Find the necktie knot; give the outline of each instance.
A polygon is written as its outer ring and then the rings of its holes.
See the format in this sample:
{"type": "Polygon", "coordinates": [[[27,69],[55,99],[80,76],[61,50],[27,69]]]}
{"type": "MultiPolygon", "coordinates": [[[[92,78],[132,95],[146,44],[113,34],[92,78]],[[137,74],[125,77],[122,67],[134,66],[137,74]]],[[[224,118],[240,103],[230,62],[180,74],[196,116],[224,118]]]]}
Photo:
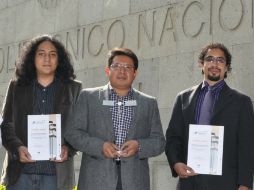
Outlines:
{"type": "Polygon", "coordinates": [[[213,90],[212,86],[208,86],[208,91],[212,91],[213,90]]]}

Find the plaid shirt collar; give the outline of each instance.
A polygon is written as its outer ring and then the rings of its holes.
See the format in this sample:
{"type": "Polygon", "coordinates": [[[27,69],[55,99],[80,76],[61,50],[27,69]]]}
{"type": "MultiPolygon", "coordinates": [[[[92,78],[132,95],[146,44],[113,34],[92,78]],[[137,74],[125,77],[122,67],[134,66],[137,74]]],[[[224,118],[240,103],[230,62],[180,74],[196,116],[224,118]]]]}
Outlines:
{"type": "MultiPolygon", "coordinates": [[[[109,97],[113,98],[112,97],[112,93],[113,94],[117,97],[121,98],[123,97],[119,97],[114,89],[111,85],[112,84],[108,83],[108,90],[109,94],[108,92],[109,97]]],[[[129,99],[133,99],[134,93],[134,91],[132,87],[131,87],[126,96],[125,96],[122,98],[127,97],[133,97],[129,99]]]]}

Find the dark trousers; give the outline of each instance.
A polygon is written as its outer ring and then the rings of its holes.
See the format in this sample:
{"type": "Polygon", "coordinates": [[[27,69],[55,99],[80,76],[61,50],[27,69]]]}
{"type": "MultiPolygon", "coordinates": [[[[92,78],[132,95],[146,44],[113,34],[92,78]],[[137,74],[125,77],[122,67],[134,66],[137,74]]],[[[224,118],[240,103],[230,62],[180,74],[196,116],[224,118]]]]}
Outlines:
{"type": "Polygon", "coordinates": [[[117,183],[116,190],[124,190],[122,188],[121,173],[121,163],[119,162],[120,163],[116,163],[117,167],[118,179],[117,183]]]}
{"type": "Polygon", "coordinates": [[[207,179],[205,175],[197,175],[199,176],[194,176],[192,177],[179,179],[177,187],[177,190],[209,190],[208,185],[207,187],[208,183],[207,179]]]}
{"type": "Polygon", "coordinates": [[[50,176],[44,175],[28,174],[24,174],[22,172],[17,182],[13,185],[10,185],[5,189],[10,190],[48,190],[57,189],[57,184],[56,175],[50,176]]]}

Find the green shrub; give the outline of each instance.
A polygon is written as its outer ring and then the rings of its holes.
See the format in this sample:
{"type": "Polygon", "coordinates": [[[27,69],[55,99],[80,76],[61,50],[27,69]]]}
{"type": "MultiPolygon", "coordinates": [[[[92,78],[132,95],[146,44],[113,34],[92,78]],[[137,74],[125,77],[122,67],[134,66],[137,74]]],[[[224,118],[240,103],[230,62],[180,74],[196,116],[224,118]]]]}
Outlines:
{"type": "Polygon", "coordinates": [[[0,185],[0,190],[6,190],[5,186],[4,185],[0,185]]]}

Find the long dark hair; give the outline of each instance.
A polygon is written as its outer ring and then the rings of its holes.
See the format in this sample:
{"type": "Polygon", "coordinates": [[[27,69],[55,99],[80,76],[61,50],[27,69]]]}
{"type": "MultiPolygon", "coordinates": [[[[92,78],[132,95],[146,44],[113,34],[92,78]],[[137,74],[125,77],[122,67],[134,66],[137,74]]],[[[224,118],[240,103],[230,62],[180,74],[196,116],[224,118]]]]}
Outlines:
{"type": "Polygon", "coordinates": [[[16,66],[15,75],[16,79],[19,84],[30,84],[33,80],[37,78],[37,75],[35,65],[35,55],[38,47],[42,42],[47,41],[51,42],[55,47],[57,49],[58,61],[58,65],[56,71],[55,77],[59,79],[64,82],[75,79],[76,77],[70,55],[66,48],[64,46],[59,40],[52,36],[48,35],[42,35],[34,38],[29,41],[24,45],[16,62],[16,66]]]}

